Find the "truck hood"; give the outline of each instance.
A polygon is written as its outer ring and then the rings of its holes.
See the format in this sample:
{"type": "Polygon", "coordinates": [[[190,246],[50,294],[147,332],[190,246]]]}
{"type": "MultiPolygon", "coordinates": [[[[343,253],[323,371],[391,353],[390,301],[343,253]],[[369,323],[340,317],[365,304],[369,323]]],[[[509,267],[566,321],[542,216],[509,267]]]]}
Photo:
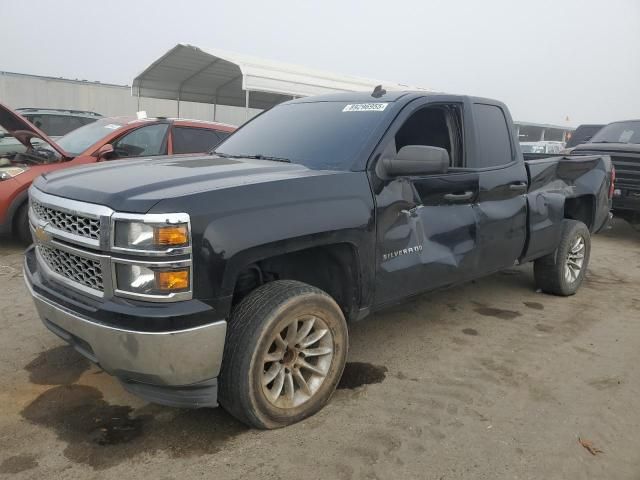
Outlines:
{"type": "Polygon", "coordinates": [[[50,147],[64,158],[71,158],[72,156],[61,148],[57,143],[23,117],[8,107],[0,103],[0,126],[3,128],[12,136],[27,148],[31,147],[31,138],[38,138],[47,143],[50,147]]]}
{"type": "Polygon", "coordinates": [[[199,192],[223,189],[252,184],[284,180],[294,178],[329,174],[337,172],[312,170],[300,165],[271,161],[250,159],[225,158],[212,155],[204,156],[170,156],[129,160],[109,161],[97,165],[93,164],[44,174],[34,182],[35,187],[46,193],[75,200],[105,205],[117,211],[135,213],[146,213],[158,202],[165,199],[180,197],[199,192]]]}
{"type": "Polygon", "coordinates": [[[572,154],[583,154],[589,152],[600,152],[605,153],[609,152],[624,153],[640,153],[640,144],[628,143],[585,143],[577,146],[572,150],[572,154]]]}

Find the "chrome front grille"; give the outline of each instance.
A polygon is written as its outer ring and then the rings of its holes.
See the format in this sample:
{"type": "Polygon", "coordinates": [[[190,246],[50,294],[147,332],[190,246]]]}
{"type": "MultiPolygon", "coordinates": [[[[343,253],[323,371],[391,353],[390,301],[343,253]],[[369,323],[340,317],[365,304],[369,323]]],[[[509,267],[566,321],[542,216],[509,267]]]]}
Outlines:
{"type": "Polygon", "coordinates": [[[49,223],[54,227],[62,231],[94,240],[100,240],[100,220],[76,214],[68,213],[42,204],[36,200],[32,199],[31,206],[36,216],[41,220],[49,223]]]}
{"type": "Polygon", "coordinates": [[[116,296],[139,299],[154,302],[166,302],[192,299],[192,290],[159,294],[135,293],[123,279],[123,288],[118,288],[117,265],[132,264],[153,270],[189,267],[192,271],[191,245],[184,248],[168,248],[164,250],[145,250],[116,246],[114,235],[118,222],[137,222],[158,225],[171,225],[191,222],[187,213],[151,214],[140,214],[117,212],[107,206],[70,199],[46,193],[33,186],[29,190],[30,205],[29,220],[33,239],[36,246],[36,255],[43,277],[87,295],[107,300],[116,296]]]}
{"type": "Polygon", "coordinates": [[[37,248],[40,256],[51,271],[67,279],[85,286],[86,287],[102,292],[104,291],[102,267],[100,261],[82,257],[66,251],[38,244],[37,248]]]}

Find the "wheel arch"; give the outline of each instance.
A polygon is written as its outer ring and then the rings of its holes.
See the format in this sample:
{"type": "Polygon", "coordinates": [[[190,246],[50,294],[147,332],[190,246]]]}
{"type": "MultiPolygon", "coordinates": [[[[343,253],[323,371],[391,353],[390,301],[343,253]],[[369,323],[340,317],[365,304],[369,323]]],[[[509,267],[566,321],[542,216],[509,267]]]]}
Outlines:
{"type": "Polygon", "coordinates": [[[10,231],[7,233],[13,234],[16,230],[16,225],[15,225],[17,212],[28,202],[28,189],[26,189],[19,193],[18,193],[10,205],[8,209],[6,219],[6,223],[9,227],[10,231]]]}
{"type": "Polygon", "coordinates": [[[248,294],[259,286],[274,280],[296,280],[316,287],[331,295],[341,308],[347,320],[355,318],[362,302],[362,265],[358,244],[344,239],[331,242],[320,242],[309,239],[294,243],[286,242],[279,245],[267,245],[254,248],[246,252],[242,252],[229,260],[223,280],[222,289],[224,294],[230,296],[231,306],[237,304],[248,294]]]}
{"type": "Polygon", "coordinates": [[[596,202],[596,197],[592,194],[586,194],[578,196],[566,198],[564,204],[564,218],[580,221],[586,225],[590,232],[593,232],[595,222],[596,202]]]}

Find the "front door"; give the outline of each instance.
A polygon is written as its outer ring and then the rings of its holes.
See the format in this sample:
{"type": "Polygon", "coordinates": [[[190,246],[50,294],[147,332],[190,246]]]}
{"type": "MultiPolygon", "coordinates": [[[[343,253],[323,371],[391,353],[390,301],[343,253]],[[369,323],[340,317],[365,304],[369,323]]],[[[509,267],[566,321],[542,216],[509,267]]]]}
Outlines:
{"type": "MultiPolygon", "coordinates": [[[[377,262],[375,300],[376,306],[394,302],[408,295],[443,286],[469,278],[473,275],[478,261],[477,248],[478,230],[474,205],[479,192],[479,177],[476,172],[454,171],[446,174],[418,177],[402,177],[386,181],[373,180],[377,217],[377,262]]],[[[417,105],[400,117],[382,142],[387,142],[381,147],[386,154],[392,154],[407,145],[428,145],[444,148],[449,152],[452,168],[462,163],[461,106],[442,104],[432,105],[417,105]]]]}

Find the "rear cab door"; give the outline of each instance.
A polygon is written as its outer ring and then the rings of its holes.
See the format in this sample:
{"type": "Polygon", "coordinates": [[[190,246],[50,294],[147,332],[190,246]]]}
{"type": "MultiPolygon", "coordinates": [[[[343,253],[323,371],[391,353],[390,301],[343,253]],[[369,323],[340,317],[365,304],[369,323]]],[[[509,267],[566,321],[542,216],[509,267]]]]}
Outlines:
{"type": "Polygon", "coordinates": [[[508,110],[504,104],[490,100],[471,98],[470,103],[471,115],[466,117],[474,134],[468,138],[465,170],[477,173],[479,181],[479,192],[475,206],[478,224],[478,253],[477,276],[496,271],[512,266],[522,254],[527,240],[527,201],[528,179],[526,168],[514,136],[513,124],[508,110]]]}

